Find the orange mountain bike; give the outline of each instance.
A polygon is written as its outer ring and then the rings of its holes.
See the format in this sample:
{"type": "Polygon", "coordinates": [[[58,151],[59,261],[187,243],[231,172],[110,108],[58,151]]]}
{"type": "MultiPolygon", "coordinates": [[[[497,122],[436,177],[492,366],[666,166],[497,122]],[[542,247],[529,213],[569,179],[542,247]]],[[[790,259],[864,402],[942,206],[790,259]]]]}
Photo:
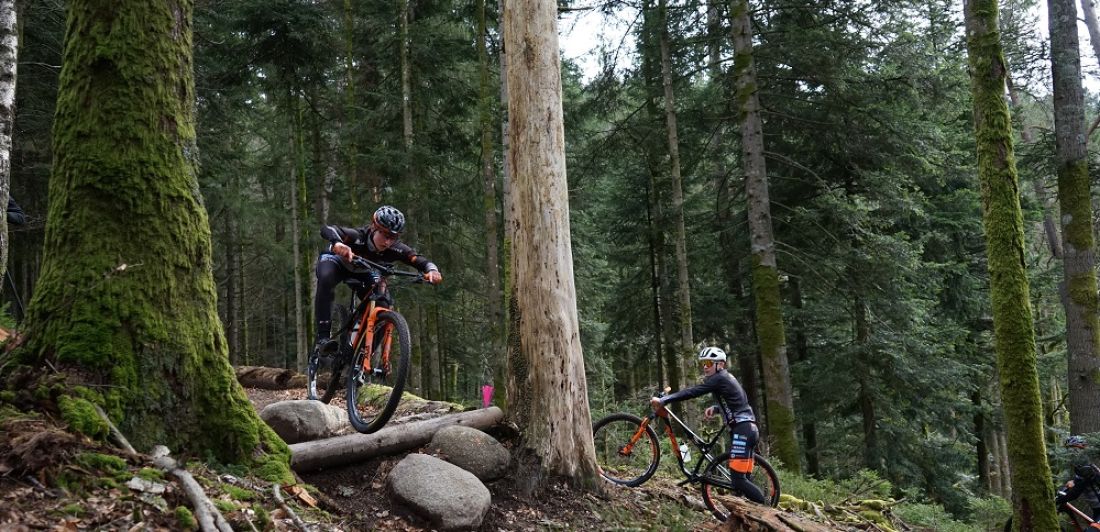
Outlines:
{"type": "MultiPolygon", "coordinates": [[[[699,483],[705,505],[718,520],[725,521],[729,514],[716,498],[720,496],[741,496],[740,491],[734,487],[723,442],[729,442],[728,427],[722,422],[722,428],[708,440],[697,434],[669,409],[666,417],[651,410],[643,419],[628,413],[615,413],[598,420],[593,427],[597,461],[602,477],[611,482],[630,487],[639,486],[651,478],[656,471],[661,457],[660,441],[654,428],[660,418],[670,444],[671,454],[676,460],[680,471],[686,478],[678,484],[699,483]],[[686,438],[678,441],[673,429],[674,422],[686,438]],[[698,457],[692,466],[692,447],[698,457]]],[[[754,468],[749,478],[764,494],[766,503],[773,507],[778,504],[780,493],[779,479],[773,468],[762,455],[754,454],[754,468]]],[[[667,391],[657,394],[663,396],[667,391]]]]}
{"type": "Polygon", "coordinates": [[[415,277],[414,283],[423,281],[420,273],[400,270],[356,256],[352,262],[357,267],[374,270],[380,274],[380,280],[371,288],[356,280],[345,281],[353,291],[347,314],[337,334],[338,341],[330,344],[329,352],[312,352],[307,366],[308,398],[328,403],[333,397],[346,370],[345,386],[349,422],[360,433],[371,433],[381,429],[391,417],[399,403],[408,373],[411,355],[411,340],[407,322],[401,314],[385,305],[387,279],[394,276],[415,277]],[[318,397],[318,384],[324,385],[324,393],[318,397]],[[369,289],[364,298],[356,295],[369,289]]]}

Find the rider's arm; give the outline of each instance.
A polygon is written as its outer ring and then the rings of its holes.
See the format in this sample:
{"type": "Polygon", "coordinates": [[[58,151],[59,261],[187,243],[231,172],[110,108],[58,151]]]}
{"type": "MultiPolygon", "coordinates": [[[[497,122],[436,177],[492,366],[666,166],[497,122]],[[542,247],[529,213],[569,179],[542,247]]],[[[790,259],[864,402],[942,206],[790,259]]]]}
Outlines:
{"type": "Polygon", "coordinates": [[[430,271],[439,271],[438,267],[424,256],[420,255],[412,248],[402,242],[397,242],[388,251],[397,254],[396,259],[416,268],[422,273],[426,273],[430,271]]]}
{"type": "Polygon", "coordinates": [[[348,244],[358,241],[361,235],[359,231],[353,228],[331,225],[326,225],[321,228],[320,234],[321,238],[327,241],[331,244],[340,243],[348,244]]]}
{"type": "Polygon", "coordinates": [[[660,399],[661,404],[665,405],[670,403],[693,398],[709,393],[714,392],[717,388],[715,379],[708,377],[700,384],[685,388],[677,392],[665,396],[660,399]]]}
{"type": "Polygon", "coordinates": [[[1057,493],[1055,501],[1056,505],[1061,506],[1061,505],[1077,499],[1083,492],[1087,484],[1080,478],[1075,475],[1074,478],[1067,482],[1057,493]]]}

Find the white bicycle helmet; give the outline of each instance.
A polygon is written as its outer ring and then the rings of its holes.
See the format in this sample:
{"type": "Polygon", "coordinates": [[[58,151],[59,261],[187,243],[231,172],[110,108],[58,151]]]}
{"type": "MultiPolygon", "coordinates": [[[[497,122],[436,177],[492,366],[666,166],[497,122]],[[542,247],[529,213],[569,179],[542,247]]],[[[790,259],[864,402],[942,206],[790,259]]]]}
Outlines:
{"type": "Polygon", "coordinates": [[[705,361],[726,362],[727,356],[723,350],[717,347],[709,346],[711,347],[706,347],[701,350],[698,355],[698,359],[705,361]]]}

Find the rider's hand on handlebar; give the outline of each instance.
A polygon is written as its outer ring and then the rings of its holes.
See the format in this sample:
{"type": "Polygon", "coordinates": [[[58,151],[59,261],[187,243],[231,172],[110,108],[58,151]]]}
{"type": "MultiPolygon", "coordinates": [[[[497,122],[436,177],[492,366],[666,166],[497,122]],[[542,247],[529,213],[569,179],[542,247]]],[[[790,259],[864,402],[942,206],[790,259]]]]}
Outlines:
{"type": "Polygon", "coordinates": [[[350,247],[340,242],[338,242],[333,244],[332,249],[332,253],[338,256],[344,260],[344,261],[351,262],[354,256],[355,256],[350,247]]]}
{"type": "Polygon", "coordinates": [[[650,402],[653,409],[655,411],[659,414],[664,411],[664,407],[661,402],[661,399],[657,397],[652,397],[650,402]]]}
{"type": "Polygon", "coordinates": [[[438,285],[442,282],[442,278],[441,273],[437,270],[430,270],[424,274],[424,279],[429,283],[434,285],[438,285]]]}

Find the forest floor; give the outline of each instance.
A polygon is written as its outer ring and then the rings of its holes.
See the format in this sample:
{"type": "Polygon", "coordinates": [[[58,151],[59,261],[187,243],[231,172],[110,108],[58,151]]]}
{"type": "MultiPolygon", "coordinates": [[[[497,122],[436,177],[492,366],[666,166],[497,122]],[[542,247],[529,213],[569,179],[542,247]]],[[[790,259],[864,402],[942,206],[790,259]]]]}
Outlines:
{"type": "MultiPolygon", "coordinates": [[[[0,531],[39,530],[184,530],[191,505],[176,482],[166,478],[142,459],[130,458],[116,448],[67,432],[64,427],[40,418],[6,421],[0,432],[0,531]],[[32,469],[35,474],[14,474],[13,463],[32,469]]],[[[294,516],[313,530],[430,531],[431,525],[391,499],[384,479],[404,454],[375,459],[348,467],[302,475],[304,487],[282,487],[283,505],[278,502],[271,486],[226,469],[219,470],[199,462],[188,462],[187,467],[235,530],[298,530],[294,516]]],[[[480,530],[489,531],[568,530],[710,530],[718,524],[703,507],[698,492],[658,476],[639,489],[615,489],[603,494],[580,493],[563,485],[551,485],[536,497],[522,497],[508,478],[487,484],[494,500],[480,530]]],[[[301,390],[273,391],[248,389],[249,395],[257,409],[276,401],[301,397],[301,390]]]]}

